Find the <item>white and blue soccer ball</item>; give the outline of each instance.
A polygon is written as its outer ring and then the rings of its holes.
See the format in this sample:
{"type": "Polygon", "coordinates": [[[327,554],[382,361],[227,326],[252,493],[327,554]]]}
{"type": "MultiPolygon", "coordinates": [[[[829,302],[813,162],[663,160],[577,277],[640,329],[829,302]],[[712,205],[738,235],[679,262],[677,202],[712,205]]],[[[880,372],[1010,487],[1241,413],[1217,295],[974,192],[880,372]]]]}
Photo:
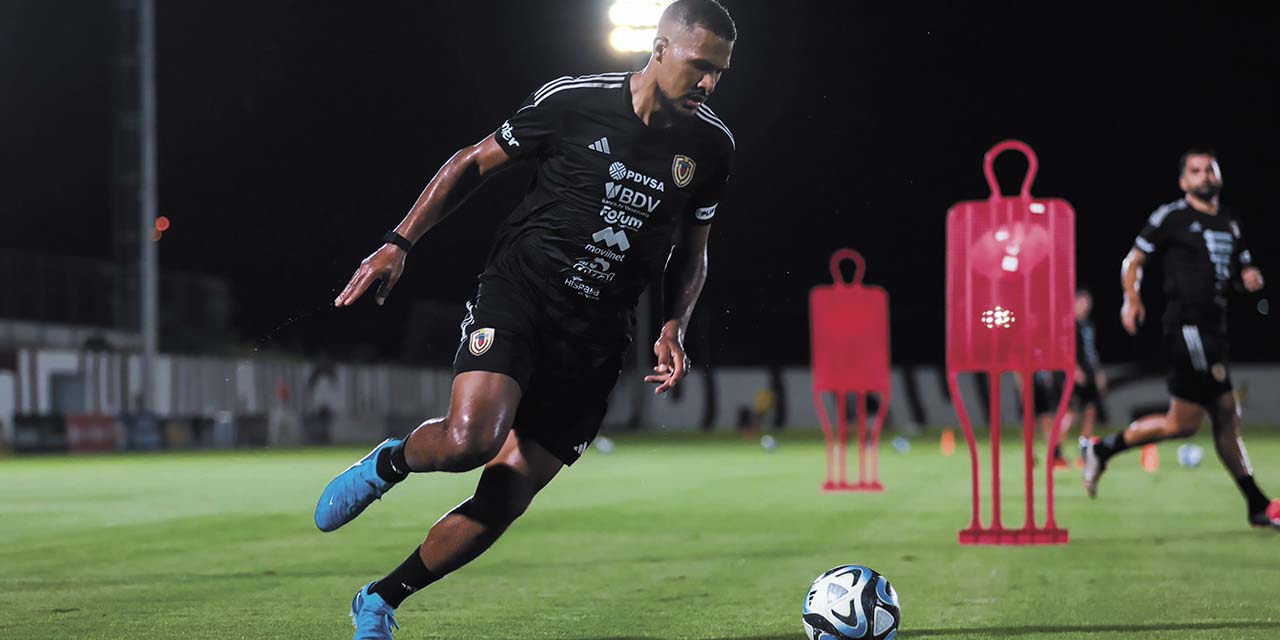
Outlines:
{"type": "Polygon", "coordinates": [[[604,436],[598,436],[594,443],[597,451],[603,454],[608,454],[614,451],[614,444],[611,439],[604,436]]]}
{"type": "Polygon", "coordinates": [[[1180,465],[1184,467],[1193,468],[1198,467],[1203,459],[1204,455],[1204,450],[1201,446],[1193,444],[1183,444],[1178,447],[1177,452],[1177,459],[1180,465]]]}
{"type": "Polygon", "coordinates": [[[803,609],[803,625],[807,640],[896,640],[900,618],[900,606],[897,593],[887,579],[868,567],[859,565],[844,565],[832,569],[819,576],[812,584],[805,598],[803,609]]]}

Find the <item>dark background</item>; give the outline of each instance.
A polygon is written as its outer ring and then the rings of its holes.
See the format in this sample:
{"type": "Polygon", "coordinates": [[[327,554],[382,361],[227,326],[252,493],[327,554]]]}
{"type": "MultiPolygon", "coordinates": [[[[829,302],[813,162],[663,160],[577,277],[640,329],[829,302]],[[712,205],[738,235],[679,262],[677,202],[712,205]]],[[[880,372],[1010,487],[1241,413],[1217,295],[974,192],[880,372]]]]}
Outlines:
{"type": "MultiPolygon", "coordinates": [[[[718,364],[802,363],[808,360],[807,291],[828,278],[827,258],[838,246],[856,247],[868,260],[867,282],[884,285],[891,294],[895,362],[940,363],[943,359],[944,215],[951,203],[988,195],[981,171],[982,152],[1004,137],[1027,140],[1041,157],[1035,194],[1067,198],[1077,208],[1079,282],[1096,290],[1101,353],[1110,362],[1153,358],[1158,331],[1154,316],[1139,341],[1124,336],[1118,324],[1120,262],[1150,211],[1177,196],[1176,161],[1187,145],[1204,144],[1218,148],[1225,178],[1224,203],[1240,212],[1252,251],[1275,287],[1280,281],[1280,228],[1269,205],[1280,162],[1276,91],[1280,71],[1279,22],[1274,4],[1157,4],[1141,14],[1071,3],[963,3],[727,2],[741,31],[732,65],[711,103],[737,139],[736,171],[713,230],[710,278],[700,306],[711,337],[692,356],[718,364]]],[[[157,2],[160,211],[174,221],[158,247],[161,268],[220,275],[235,286],[233,325],[241,341],[348,357],[398,358],[415,299],[469,299],[496,226],[513,204],[530,173],[508,171],[419,244],[396,291],[381,310],[368,301],[342,314],[323,308],[384,231],[396,224],[439,165],[455,150],[492,132],[531,90],[560,75],[640,68],[644,58],[608,50],[607,0],[334,3],[182,0],[157,2]]],[[[0,248],[108,260],[112,28],[109,2],[0,2],[0,248]]],[[[1260,296],[1241,296],[1232,312],[1235,360],[1280,360],[1277,321],[1256,311],[1260,296]]],[[[1009,155],[996,165],[1008,190],[1019,184],[1024,164],[1009,155]]]]}

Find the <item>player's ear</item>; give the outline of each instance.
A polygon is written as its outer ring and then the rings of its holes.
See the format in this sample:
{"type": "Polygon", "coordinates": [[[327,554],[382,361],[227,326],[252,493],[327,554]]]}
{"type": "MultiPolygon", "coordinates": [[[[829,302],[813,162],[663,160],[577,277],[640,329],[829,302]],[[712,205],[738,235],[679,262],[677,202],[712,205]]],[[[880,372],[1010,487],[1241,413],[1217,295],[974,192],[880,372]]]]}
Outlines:
{"type": "Polygon", "coordinates": [[[657,62],[662,63],[665,52],[669,45],[669,39],[664,36],[658,36],[654,38],[653,47],[653,56],[657,62]]]}

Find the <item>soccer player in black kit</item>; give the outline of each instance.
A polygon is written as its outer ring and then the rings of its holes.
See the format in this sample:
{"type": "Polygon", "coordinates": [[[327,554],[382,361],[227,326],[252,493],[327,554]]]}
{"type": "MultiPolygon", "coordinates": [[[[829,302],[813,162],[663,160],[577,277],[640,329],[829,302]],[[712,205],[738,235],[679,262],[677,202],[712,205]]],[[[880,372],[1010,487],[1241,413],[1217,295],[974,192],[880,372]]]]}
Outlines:
{"type": "Polygon", "coordinates": [[[329,483],[316,506],[315,522],[325,532],[343,526],[412,472],[484,470],[473,495],[434,524],[424,542],[384,578],[359,589],[351,603],[357,638],[392,638],[395,607],[412,594],[478,557],[524,512],[535,495],[564,467],[577,459],[597,434],[630,341],[638,297],[653,275],[663,272],[664,323],[653,349],[658,363],[647,380],[661,395],[679,382],[689,367],[682,343],[689,318],[706,278],[706,240],[730,171],[734,142],[729,129],[705,104],[729,65],[737,30],[727,12],[715,0],[677,0],[663,12],[648,64],[641,71],[560,78],[539,87],[491,136],[454,154],[429,183],[407,215],[362,264],[334,304],[348,307],[377,280],[376,301],[381,304],[400,276],[411,245],[452,210],[480,180],[512,162],[534,162],[537,172],[522,201],[503,223],[483,271],[475,300],[467,305],[448,414],[425,422],[404,439],[388,439],[329,483]]]}
{"type": "Polygon", "coordinates": [[[1125,449],[1168,439],[1194,435],[1207,415],[1211,420],[1217,454],[1236,482],[1247,503],[1247,522],[1253,526],[1280,528],[1280,500],[1269,500],[1254,481],[1253,471],[1239,433],[1239,416],[1228,368],[1227,297],[1237,277],[1247,291],[1261,290],[1264,281],[1244,243],[1240,222],[1219,201],[1222,178],[1214,152],[1193,148],[1181,157],[1179,185],[1186,197],[1160,207],[1151,215],[1122,266],[1122,282],[1125,298],[1121,314],[1122,325],[1132,335],[1146,316],[1139,292],[1143,264],[1149,255],[1164,254],[1166,307],[1163,322],[1165,344],[1171,362],[1168,385],[1171,401],[1168,412],[1138,419],[1126,430],[1099,441],[1082,439],[1083,480],[1089,496],[1096,496],[1098,482],[1110,458],[1125,449]]]}

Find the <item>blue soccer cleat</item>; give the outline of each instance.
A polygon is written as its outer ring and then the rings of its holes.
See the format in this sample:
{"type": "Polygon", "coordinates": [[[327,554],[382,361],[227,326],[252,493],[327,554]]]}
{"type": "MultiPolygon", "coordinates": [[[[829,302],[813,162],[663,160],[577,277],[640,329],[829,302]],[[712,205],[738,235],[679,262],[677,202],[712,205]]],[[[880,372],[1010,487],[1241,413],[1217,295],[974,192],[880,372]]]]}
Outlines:
{"type": "Polygon", "coordinates": [[[356,593],[353,599],[350,613],[355,629],[353,640],[393,640],[392,629],[400,629],[395,619],[395,609],[391,606],[378,594],[368,591],[375,583],[371,582],[356,593]]]}
{"type": "Polygon", "coordinates": [[[364,457],[331,480],[320,497],[314,515],[314,521],[319,529],[326,532],[335,530],[357,517],[363,510],[389,490],[394,485],[378,477],[376,470],[377,456],[382,449],[402,443],[400,439],[389,438],[385,440],[364,457]]]}

